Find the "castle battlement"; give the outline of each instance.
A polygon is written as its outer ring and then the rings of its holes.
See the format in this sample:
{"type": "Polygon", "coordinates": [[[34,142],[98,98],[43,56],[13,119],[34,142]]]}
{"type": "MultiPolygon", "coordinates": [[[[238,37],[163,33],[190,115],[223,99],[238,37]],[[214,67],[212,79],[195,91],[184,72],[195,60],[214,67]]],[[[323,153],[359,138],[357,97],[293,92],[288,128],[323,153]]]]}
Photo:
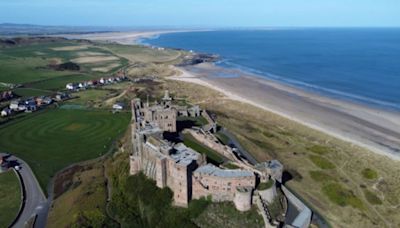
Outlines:
{"type": "Polygon", "coordinates": [[[146,176],[156,181],[157,186],[161,188],[168,187],[174,192],[174,204],[186,207],[191,199],[199,199],[203,197],[210,197],[214,202],[226,201],[230,201],[234,202],[237,208],[242,211],[247,210],[251,208],[253,190],[255,189],[257,176],[265,171],[265,169],[271,170],[268,165],[260,166],[263,171],[259,171],[255,174],[255,169],[246,169],[246,164],[240,169],[224,169],[211,164],[207,164],[205,155],[199,153],[181,143],[175,144],[164,139],[163,132],[176,132],[176,123],[177,115],[184,113],[197,115],[201,112],[198,106],[194,106],[188,109],[172,105],[172,100],[167,92],[162,103],[151,106],[148,103],[144,105],[139,99],[132,101],[132,112],[134,115],[132,126],[132,141],[134,150],[130,158],[130,174],[133,175],[139,172],[143,172],[146,176]]]}

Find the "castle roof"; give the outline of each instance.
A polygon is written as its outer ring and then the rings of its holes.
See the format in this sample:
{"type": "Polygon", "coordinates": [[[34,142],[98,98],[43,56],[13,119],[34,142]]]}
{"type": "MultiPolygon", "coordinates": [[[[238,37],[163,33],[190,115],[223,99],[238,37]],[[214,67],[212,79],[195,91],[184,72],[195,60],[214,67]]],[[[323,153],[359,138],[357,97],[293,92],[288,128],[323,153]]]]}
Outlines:
{"type": "Polygon", "coordinates": [[[193,161],[198,159],[200,156],[200,154],[192,149],[185,146],[185,145],[181,143],[174,145],[175,153],[170,154],[170,157],[177,163],[181,164],[185,166],[190,165],[193,161]]]}
{"type": "Polygon", "coordinates": [[[196,173],[203,174],[226,178],[243,177],[250,177],[254,176],[254,173],[250,171],[246,170],[241,170],[237,169],[233,170],[227,169],[222,169],[211,164],[206,164],[208,165],[201,166],[193,172],[196,173]]]}

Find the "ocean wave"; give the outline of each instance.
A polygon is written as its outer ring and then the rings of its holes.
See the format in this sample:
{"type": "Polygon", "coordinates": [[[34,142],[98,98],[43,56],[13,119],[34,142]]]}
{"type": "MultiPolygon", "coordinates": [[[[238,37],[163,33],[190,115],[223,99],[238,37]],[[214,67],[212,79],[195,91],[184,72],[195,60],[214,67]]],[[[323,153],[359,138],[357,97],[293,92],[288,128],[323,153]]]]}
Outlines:
{"type": "Polygon", "coordinates": [[[400,109],[400,104],[393,103],[379,100],[346,92],[332,89],[296,80],[286,78],[286,77],[259,70],[241,65],[236,63],[232,63],[230,59],[226,58],[214,63],[218,66],[230,69],[235,69],[249,74],[253,76],[265,78],[280,83],[282,83],[296,87],[307,91],[316,92],[322,95],[338,99],[344,99],[364,104],[376,106],[387,109],[399,111],[400,109]]]}

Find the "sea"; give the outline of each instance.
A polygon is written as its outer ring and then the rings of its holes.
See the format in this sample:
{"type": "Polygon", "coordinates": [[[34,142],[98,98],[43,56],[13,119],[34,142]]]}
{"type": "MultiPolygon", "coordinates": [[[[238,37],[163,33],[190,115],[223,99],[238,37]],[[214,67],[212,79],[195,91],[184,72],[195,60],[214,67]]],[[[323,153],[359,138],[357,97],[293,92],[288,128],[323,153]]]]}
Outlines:
{"type": "Polygon", "coordinates": [[[176,48],[202,53],[217,54],[222,58],[216,64],[222,67],[240,70],[272,80],[326,96],[355,102],[371,106],[394,111],[400,111],[400,28],[294,28],[290,29],[235,30],[171,33],[140,40],[144,44],[161,47],[176,48]]]}

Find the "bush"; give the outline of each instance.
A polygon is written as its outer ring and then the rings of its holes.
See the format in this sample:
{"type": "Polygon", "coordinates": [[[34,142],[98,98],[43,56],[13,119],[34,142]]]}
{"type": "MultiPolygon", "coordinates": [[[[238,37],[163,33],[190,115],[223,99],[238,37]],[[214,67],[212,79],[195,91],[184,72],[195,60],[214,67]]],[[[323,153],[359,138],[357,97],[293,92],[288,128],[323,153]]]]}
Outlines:
{"type": "Polygon", "coordinates": [[[366,189],[364,189],[364,193],[365,197],[369,203],[373,204],[374,205],[381,205],[382,203],[381,199],[377,197],[374,193],[366,189]]]}
{"type": "Polygon", "coordinates": [[[148,179],[144,174],[140,173],[138,175],[127,177],[125,181],[118,180],[112,183],[117,184],[114,188],[112,200],[109,208],[114,217],[119,220],[119,221],[123,227],[195,227],[191,219],[200,215],[205,208],[209,205],[209,201],[205,199],[195,200],[191,201],[188,209],[178,208],[172,206],[173,192],[168,188],[159,189],[156,185],[155,181],[148,179]]]}
{"type": "Polygon", "coordinates": [[[376,171],[369,168],[365,168],[362,172],[362,176],[367,179],[371,179],[369,180],[375,179],[379,176],[378,175],[376,171]]]}
{"type": "Polygon", "coordinates": [[[330,183],[332,184],[325,185],[322,189],[323,193],[334,203],[338,205],[343,207],[346,206],[351,206],[355,208],[362,209],[364,209],[364,206],[361,200],[355,196],[353,192],[352,191],[345,188],[341,185],[337,183],[330,183]]]}
{"type": "Polygon", "coordinates": [[[310,155],[310,160],[317,166],[322,169],[331,169],[335,168],[335,165],[328,160],[320,156],[314,155],[310,155]]]}

